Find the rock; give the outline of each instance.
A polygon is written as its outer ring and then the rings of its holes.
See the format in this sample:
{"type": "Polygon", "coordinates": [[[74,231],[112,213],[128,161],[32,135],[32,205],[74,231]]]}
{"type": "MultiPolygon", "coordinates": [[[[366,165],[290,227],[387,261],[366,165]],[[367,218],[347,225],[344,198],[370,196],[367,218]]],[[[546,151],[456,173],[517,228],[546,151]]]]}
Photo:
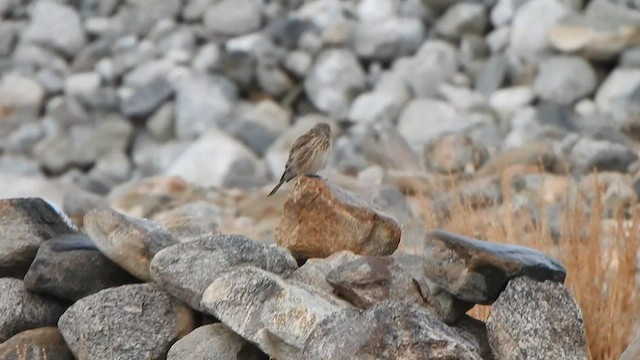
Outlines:
{"type": "Polygon", "coordinates": [[[640,337],[636,336],[631,342],[621,355],[620,359],[618,360],[632,360],[637,358],[640,357],[640,337]]]}
{"type": "Polygon", "coordinates": [[[205,202],[193,202],[175,208],[171,210],[160,212],[155,214],[151,219],[167,229],[179,242],[187,242],[199,239],[205,237],[216,236],[220,234],[220,230],[218,224],[222,222],[223,218],[223,210],[216,206],[205,202]]]}
{"type": "Polygon", "coordinates": [[[517,148],[512,148],[497,154],[489,159],[477,173],[478,177],[500,174],[509,167],[516,165],[541,165],[545,171],[551,171],[560,167],[558,164],[560,161],[555,153],[553,148],[550,144],[542,142],[530,143],[517,148]]]}
{"type": "Polygon", "coordinates": [[[369,124],[382,122],[391,123],[396,119],[400,112],[406,100],[392,93],[380,91],[373,91],[360,94],[356,97],[351,105],[348,116],[349,120],[359,123],[369,124]]]}
{"type": "Polygon", "coordinates": [[[258,29],[261,24],[261,10],[256,2],[249,0],[222,0],[211,5],[204,14],[204,24],[207,31],[217,35],[235,36],[249,33],[258,29]]]}
{"type": "Polygon", "coordinates": [[[510,24],[513,18],[521,6],[527,2],[527,0],[498,0],[495,5],[491,10],[490,16],[492,24],[496,27],[504,25],[510,24]]]}
{"type": "Polygon", "coordinates": [[[306,360],[319,359],[333,359],[338,360],[375,358],[388,360],[395,359],[475,359],[479,360],[478,349],[454,330],[436,319],[426,310],[416,305],[399,302],[388,301],[377,304],[361,313],[351,310],[344,310],[329,317],[318,325],[306,342],[302,359],[306,360]]]}
{"type": "Polygon", "coordinates": [[[147,116],[151,113],[173,94],[173,89],[171,86],[165,79],[158,78],[140,87],[133,89],[132,93],[121,99],[120,108],[124,115],[130,117],[143,117],[147,116]]]}
{"type": "Polygon", "coordinates": [[[0,303],[0,342],[4,342],[13,336],[23,331],[48,326],[54,326],[62,314],[65,310],[65,306],[49,296],[36,294],[27,291],[24,286],[22,280],[11,278],[0,278],[0,292],[2,295],[0,303]]]}
{"type": "Polygon", "coordinates": [[[228,134],[240,140],[252,149],[257,155],[263,155],[267,149],[279,135],[280,135],[288,128],[290,120],[291,112],[275,102],[271,100],[263,100],[256,104],[248,104],[236,108],[236,118],[233,122],[226,130],[228,134]]]}
{"type": "Polygon", "coordinates": [[[589,359],[583,317],[580,309],[568,290],[560,284],[550,281],[538,282],[525,277],[520,277],[511,280],[491,308],[490,314],[486,324],[488,336],[495,359],[548,359],[552,358],[565,359],[589,359]]]}
{"type": "Polygon", "coordinates": [[[262,352],[250,343],[235,333],[222,323],[206,325],[197,328],[171,346],[167,355],[167,360],[232,360],[236,359],[257,360],[265,360],[268,358],[262,352]]]}
{"type": "MultiPolygon", "coordinates": [[[[17,118],[27,118],[36,119],[40,111],[44,97],[44,90],[35,80],[20,74],[9,72],[4,73],[0,82],[0,108],[4,110],[2,116],[8,119],[3,121],[9,121],[13,116],[17,118]]],[[[8,133],[14,128],[7,128],[4,133],[8,133]]],[[[0,129],[4,129],[6,125],[2,124],[0,129]]]]}
{"type": "Polygon", "coordinates": [[[294,271],[288,279],[293,281],[294,280],[306,284],[316,289],[321,290],[332,295],[334,289],[330,283],[326,279],[327,274],[338,267],[352,260],[361,257],[350,251],[344,250],[335,253],[325,258],[309,258],[304,264],[294,271]]]}
{"type": "Polygon", "coordinates": [[[461,131],[471,126],[473,122],[468,117],[460,115],[453,106],[446,102],[441,100],[421,98],[412,100],[406,105],[399,117],[398,124],[398,131],[404,136],[411,147],[417,151],[421,151],[427,142],[445,133],[461,131]]]}
{"type": "Polygon", "coordinates": [[[565,105],[570,105],[582,98],[592,93],[596,85],[596,75],[594,70],[590,64],[581,57],[573,56],[555,56],[540,62],[539,71],[534,83],[534,90],[537,96],[542,99],[565,105]]]}
{"type": "Polygon", "coordinates": [[[455,86],[445,83],[443,83],[438,90],[439,94],[452,104],[456,109],[464,111],[470,111],[486,109],[488,104],[485,96],[468,88],[460,86],[455,86]]]}
{"type": "Polygon", "coordinates": [[[425,145],[423,153],[426,168],[439,173],[448,174],[464,172],[473,173],[482,166],[488,157],[488,152],[486,148],[476,143],[466,134],[452,133],[454,134],[447,134],[432,141],[425,145]]]}
{"type": "Polygon", "coordinates": [[[36,256],[24,278],[25,288],[30,291],[46,293],[57,297],[74,301],[107,288],[118,286],[137,281],[132,276],[111,261],[100,252],[90,238],[81,234],[57,236],[43,243],[38,250],[36,256]]]}
{"type": "Polygon", "coordinates": [[[108,208],[99,208],[88,212],[84,219],[85,230],[102,253],[115,263],[139,279],[145,281],[150,281],[149,266],[154,255],[164,248],[179,243],[168,231],[150,220],[135,218],[108,208]]]}
{"type": "Polygon", "coordinates": [[[384,213],[374,208],[364,200],[352,193],[330,184],[320,179],[308,177],[300,177],[295,182],[294,189],[284,205],[284,213],[276,229],[275,237],[278,245],[285,247],[297,258],[317,258],[326,257],[338,251],[349,250],[362,255],[388,255],[397,249],[401,235],[401,229],[398,222],[384,213]]]}
{"type": "Polygon", "coordinates": [[[638,155],[632,150],[623,144],[611,142],[604,140],[599,140],[583,137],[575,143],[569,154],[569,160],[573,171],[580,174],[584,174],[595,169],[599,171],[611,171],[626,172],[629,165],[638,159],[638,155]]]}
{"type": "Polygon", "coordinates": [[[193,75],[188,78],[183,80],[177,88],[176,101],[176,133],[179,138],[192,138],[197,135],[210,128],[217,127],[224,124],[231,113],[237,94],[236,85],[226,78],[220,75],[193,75]]]}
{"type": "Polygon", "coordinates": [[[486,28],[488,22],[485,5],[478,3],[457,3],[446,10],[445,12],[438,20],[435,28],[438,33],[450,39],[458,39],[465,34],[483,34],[486,28]]]}
{"type": "Polygon", "coordinates": [[[640,108],[638,105],[638,89],[640,89],[640,69],[636,68],[615,68],[607,77],[599,88],[596,94],[595,99],[598,109],[602,112],[611,116],[619,123],[634,117],[640,114],[640,108]]]}
{"type": "Polygon", "coordinates": [[[569,53],[600,61],[611,61],[623,51],[630,48],[637,40],[640,18],[640,11],[614,2],[598,1],[589,1],[584,12],[567,16],[549,29],[548,38],[555,48],[565,53],[569,53]]]}
{"type": "MultiPolygon", "coordinates": [[[[122,80],[122,85],[132,88],[142,87],[159,78],[168,79],[170,74],[175,70],[176,66],[174,62],[167,59],[150,60],[137,58],[141,56],[129,55],[129,56],[134,57],[134,60],[119,60],[122,62],[131,61],[133,69],[125,74],[122,80]]],[[[103,76],[108,77],[104,73],[103,76]]]]}
{"type": "Polygon", "coordinates": [[[240,235],[218,235],[199,239],[169,247],[157,253],[151,262],[150,271],[152,279],[174,296],[190,305],[194,309],[201,310],[200,305],[202,295],[209,285],[223,273],[234,267],[253,266],[285,277],[291,274],[298,267],[295,259],[283,248],[272,246],[266,246],[240,235]]]}
{"type": "Polygon", "coordinates": [[[107,289],[81,299],[74,303],[59,319],[58,326],[66,342],[76,358],[85,359],[125,358],[130,359],[161,359],[165,357],[168,350],[173,343],[191,331],[194,326],[193,311],[152,284],[133,284],[107,289]]]}
{"type": "Polygon", "coordinates": [[[535,95],[532,89],[527,86],[514,86],[512,87],[503,88],[496,91],[489,97],[489,104],[502,116],[507,118],[518,110],[530,104],[534,100],[535,95]]]}
{"type": "Polygon", "coordinates": [[[546,254],[530,248],[517,245],[492,243],[455,234],[442,230],[436,230],[427,234],[425,241],[424,252],[425,259],[424,267],[428,277],[459,299],[480,304],[490,304],[495,301],[510,279],[520,276],[528,276],[538,281],[548,280],[563,283],[566,275],[566,271],[562,264],[546,254]]]}
{"type": "Polygon", "coordinates": [[[38,329],[26,330],[12,337],[0,345],[0,358],[9,360],[16,359],[32,359],[36,359],[59,360],[74,360],[73,355],[65,343],[60,331],[55,327],[43,327],[38,329]]]}
{"type": "Polygon", "coordinates": [[[490,360],[494,359],[488,338],[487,336],[486,325],[483,321],[478,320],[468,315],[463,315],[457,322],[450,326],[463,337],[473,343],[477,344],[477,348],[482,359],[490,360]]]}
{"type": "Polygon", "coordinates": [[[340,301],[302,284],[293,285],[286,282],[276,275],[251,266],[245,266],[226,272],[213,281],[203,295],[201,306],[208,313],[219,319],[240,336],[255,344],[270,357],[288,359],[300,359],[302,349],[309,335],[320,322],[336,312],[348,307],[346,303],[340,301]]]}
{"type": "Polygon", "coordinates": [[[58,2],[49,0],[37,2],[32,9],[31,16],[31,21],[21,39],[53,48],[59,51],[70,57],[74,55],[87,41],[82,25],[80,17],[74,8],[58,2]]]}
{"type": "Polygon", "coordinates": [[[343,118],[347,116],[350,103],[356,92],[362,90],[365,85],[365,74],[363,69],[356,57],[350,50],[342,48],[324,50],[319,54],[311,71],[304,81],[304,89],[308,97],[315,107],[333,117],[339,118],[343,118]]]}
{"type": "Polygon", "coordinates": [[[149,117],[146,123],[146,129],[153,135],[155,139],[162,141],[166,141],[175,137],[175,104],[172,102],[166,102],[159,106],[149,117]]]}
{"type": "Polygon", "coordinates": [[[416,151],[411,148],[406,139],[393,125],[381,123],[366,128],[362,145],[363,156],[370,162],[381,165],[387,169],[394,169],[418,171],[422,170],[422,162],[416,151]]]}
{"type": "Polygon", "coordinates": [[[27,271],[38,250],[39,246],[45,241],[59,235],[74,233],[76,230],[69,219],[50,204],[39,198],[15,198],[0,200],[0,277],[17,277],[22,278],[27,271]]]}
{"type": "Polygon", "coordinates": [[[475,91],[483,95],[488,98],[501,87],[505,80],[507,75],[508,59],[505,54],[497,53],[489,58],[480,72],[475,84],[475,91]]]}
{"type": "Polygon", "coordinates": [[[5,57],[10,55],[13,49],[17,36],[17,26],[13,23],[7,21],[0,25],[0,56],[5,57]]]}
{"type": "Polygon", "coordinates": [[[475,304],[457,300],[425,276],[422,267],[423,259],[419,256],[397,254],[393,256],[360,256],[336,267],[326,274],[326,281],[334,288],[336,293],[360,308],[366,309],[378,303],[388,300],[417,304],[426,308],[440,320],[450,324],[454,322],[475,304]]]}
{"type": "Polygon", "coordinates": [[[210,129],[204,133],[183,152],[163,174],[179,176],[190,183],[205,187],[215,186],[220,187],[246,187],[264,184],[267,180],[266,168],[264,163],[242,143],[217,129],[210,129]]]}
{"type": "Polygon", "coordinates": [[[73,74],[67,77],[64,84],[64,91],[66,95],[80,97],[78,98],[84,99],[88,98],[96,94],[101,82],[100,75],[95,72],[85,72],[83,73],[79,73],[73,74]]]}
{"type": "Polygon", "coordinates": [[[570,9],[558,0],[540,0],[538,1],[528,1],[519,8],[513,19],[510,46],[514,53],[531,63],[535,63],[547,54],[552,50],[547,34],[552,27],[560,22],[563,18],[571,13],[570,9]]]}
{"type": "Polygon", "coordinates": [[[352,41],[352,46],[357,55],[361,58],[375,60],[388,61],[398,57],[411,55],[420,47],[425,35],[424,25],[420,20],[406,17],[391,17],[383,19],[362,21],[355,25],[352,41]]]}

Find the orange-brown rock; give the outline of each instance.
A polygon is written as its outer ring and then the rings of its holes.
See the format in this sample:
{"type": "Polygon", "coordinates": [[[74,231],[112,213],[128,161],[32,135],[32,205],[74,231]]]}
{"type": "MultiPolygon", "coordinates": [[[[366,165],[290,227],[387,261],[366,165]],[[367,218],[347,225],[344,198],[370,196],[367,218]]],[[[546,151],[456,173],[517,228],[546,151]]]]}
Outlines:
{"type": "Polygon", "coordinates": [[[284,213],[276,230],[275,237],[278,245],[288,248],[296,258],[301,259],[326,257],[338,251],[347,250],[363,255],[390,255],[397,249],[401,236],[401,226],[396,220],[353,193],[314,177],[299,177],[295,182],[293,190],[284,205],[284,213]]]}

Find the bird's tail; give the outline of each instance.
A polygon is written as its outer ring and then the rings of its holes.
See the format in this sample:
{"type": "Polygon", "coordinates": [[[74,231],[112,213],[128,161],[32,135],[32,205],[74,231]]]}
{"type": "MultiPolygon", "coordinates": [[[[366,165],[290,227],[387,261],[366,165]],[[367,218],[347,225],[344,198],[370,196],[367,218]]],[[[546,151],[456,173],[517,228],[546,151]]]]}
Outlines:
{"type": "Polygon", "coordinates": [[[279,182],[268,195],[267,197],[272,196],[284,183],[283,179],[282,178],[279,182]]]}

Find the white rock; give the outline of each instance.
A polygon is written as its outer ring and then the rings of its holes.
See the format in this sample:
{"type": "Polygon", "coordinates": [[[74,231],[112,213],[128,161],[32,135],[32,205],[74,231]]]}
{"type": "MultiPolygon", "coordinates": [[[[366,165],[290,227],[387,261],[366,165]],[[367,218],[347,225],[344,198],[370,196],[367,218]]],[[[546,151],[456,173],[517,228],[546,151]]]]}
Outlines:
{"type": "Polygon", "coordinates": [[[507,116],[516,110],[529,104],[534,100],[535,96],[532,89],[527,86],[515,86],[507,88],[499,89],[490,96],[489,103],[500,115],[507,116]]]}
{"type": "Polygon", "coordinates": [[[634,95],[640,86],[640,69],[636,68],[615,68],[608,76],[599,88],[595,97],[595,101],[600,111],[611,115],[617,121],[621,122],[628,119],[632,115],[640,113],[640,107],[638,104],[638,96],[634,95]]]}
{"type": "Polygon", "coordinates": [[[25,31],[23,35],[23,40],[50,46],[70,56],[75,54],[87,41],[79,16],[75,9],[56,1],[47,0],[35,2],[31,15],[31,22],[29,26],[25,31]]]}

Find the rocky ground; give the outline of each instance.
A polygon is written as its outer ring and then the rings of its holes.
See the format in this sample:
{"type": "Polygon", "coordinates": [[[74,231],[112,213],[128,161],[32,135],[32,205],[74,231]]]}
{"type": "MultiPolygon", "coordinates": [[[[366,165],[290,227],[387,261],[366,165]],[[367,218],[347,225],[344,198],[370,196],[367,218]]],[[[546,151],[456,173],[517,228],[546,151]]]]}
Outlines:
{"type": "Polygon", "coordinates": [[[14,198],[0,203],[0,287],[0,349],[7,354],[19,348],[35,357],[46,348],[48,359],[161,358],[188,359],[216,351],[220,359],[273,357],[278,359],[357,358],[534,358],[586,358],[582,314],[563,285],[566,269],[548,254],[488,245],[434,230],[424,219],[430,216],[437,227],[455,216],[459,198],[475,209],[492,206],[546,223],[558,241],[566,202],[584,197],[587,213],[596,198],[603,203],[602,224],[631,212],[640,192],[640,2],[616,0],[359,0],[273,1],[255,0],[0,0],[0,198],[14,198]],[[285,185],[273,198],[265,196],[281,175],[291,142],[318,121],[330,122],[335,133],[333,157],[323,175],[327,183],[306,179],[285,185]],[[493,304],[486,325],[463,314],[474,304],[493,304]],[[593,169],[599,170],[599,187],[594,189],[593,169]],[[562,328],[563,342],[550,330],[562,328]],[[71,244],[83,248],[65,252],[71,244]]]}

